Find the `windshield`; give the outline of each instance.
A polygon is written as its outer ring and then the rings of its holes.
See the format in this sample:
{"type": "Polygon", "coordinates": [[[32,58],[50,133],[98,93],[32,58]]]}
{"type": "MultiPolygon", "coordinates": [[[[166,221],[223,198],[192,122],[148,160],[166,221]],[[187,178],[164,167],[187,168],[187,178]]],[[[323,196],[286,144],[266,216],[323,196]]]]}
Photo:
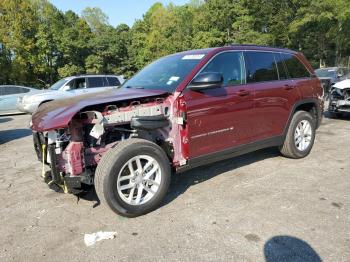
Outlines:
{"type": "Polygon", "coordinates": [[[335,77],[336,71],[335,69],[318,69],[316,70],[315,71],[316,75],[319,77],[331,77],[329,78],[335,77]]]}
{"type": "Polygon", "coordinates": [[[206,54],[193,54],[191,55],[177,54],[170,56],[164,57],[154,62],[147,66],[133,77],[122,85],[125,88],[156,89],[167,90],[165,91],[174,92],[176,88],[182,81],[201,60],[206,54]]]}
{"type": "Polygon", "coordinates": [[[59,87],[61,87],[69,80],[63,79],[62,79],[58,81],[49,88],[49,89],[53,90],[57,90],[61,88],[59,87]]]}

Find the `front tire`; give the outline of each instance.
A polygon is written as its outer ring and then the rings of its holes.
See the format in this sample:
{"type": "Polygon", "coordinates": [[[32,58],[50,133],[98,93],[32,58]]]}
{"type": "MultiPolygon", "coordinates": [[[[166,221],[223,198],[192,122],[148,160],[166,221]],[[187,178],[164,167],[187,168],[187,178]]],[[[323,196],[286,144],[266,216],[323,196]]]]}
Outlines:
{"type": "Polygon", "coordinates": [[[295,159],[302,158],[308,155],[312,149],[315,137],[316,125],[315,120],[309,112],[303,111],[297,111],[293,116],[289,126],[287,134],[283,145],[280,149],[280,152],[286,157],[295,159]]]}
{"type": "Polygon", "coordinates": [[[145,214],[157,208],[165,196],[169,186],[171,173],[169,160],[164,152],[158,145],[146,140],[133,138],[119,143],[116,147],[104,154],[97,167],[95,174],[95,186],[96,192],[101,202],[109,206],[115,213],[128,217],[133,217],[145,214]]]}

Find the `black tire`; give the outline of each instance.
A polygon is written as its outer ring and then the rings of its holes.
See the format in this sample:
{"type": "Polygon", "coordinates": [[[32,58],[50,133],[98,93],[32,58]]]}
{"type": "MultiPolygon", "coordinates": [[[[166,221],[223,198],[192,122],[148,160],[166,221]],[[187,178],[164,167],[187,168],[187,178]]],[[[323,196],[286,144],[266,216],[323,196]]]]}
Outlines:
{"type": "Polygon", "coordinates": [[[171,172],[169,159],[163,150],[158,145],[146,140],[133,138],[121,142],[114,148],[113,148],[104,154],[97,167],[94,180],[96,192],[102,204],[105,204],[111,208],[117,214],[128,217],[134,217],[142,215],[154,210],[158,207],[166,194],[171,180],[171,172]],[[143,204],[137,205],[128,204],[122,199],[118,193],[117,186],[118,176],[125,164],[134,157],[140,156],[142,155],[146,155],[151,157],[157,161],[161,172],[161,181],[158,189],[151,199],[143,204]]]}
{"type": "Polygon", "coordinates": [[[308,155],[310,152],[313,146],[315,137],[316,125],[315,120],[310,113],[309,113],[305,111],[297,111],[293,116],[289,126],[287,134],[283,145],[280,149],[281,154],[286,157],[295,159],[302,158],[308,155]],[[312,131],[310,143],[306,149],[302,151],[298,149],[295,143],[294,139],[294,135],[296,131],[296,129],[299,123],[304,120],[306,120],[310,123],[311,127],[311,133],[312,131]]]}

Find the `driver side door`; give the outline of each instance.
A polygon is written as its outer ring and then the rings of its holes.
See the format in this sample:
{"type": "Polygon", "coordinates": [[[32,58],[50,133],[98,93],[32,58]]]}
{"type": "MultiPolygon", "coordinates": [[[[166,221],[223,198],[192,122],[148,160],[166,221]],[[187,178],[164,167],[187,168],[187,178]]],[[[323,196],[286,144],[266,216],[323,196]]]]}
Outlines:
{"type": "Polygon", "coordinates": [[[253,100],[253,91],[250,86],[246,85],[246,76],[244,58],[243,53],[239,51],[231,51],[217,54],[199,73],[212,72],[222,73],[223,79],[223,85],[215,88],[199,90],[194,91],[188,88],[184,91],[184,98],[186,106],[187,120],[189,157],[193,158],[221,151],[251,142],[252,129],[251,131],[253,100]]]}

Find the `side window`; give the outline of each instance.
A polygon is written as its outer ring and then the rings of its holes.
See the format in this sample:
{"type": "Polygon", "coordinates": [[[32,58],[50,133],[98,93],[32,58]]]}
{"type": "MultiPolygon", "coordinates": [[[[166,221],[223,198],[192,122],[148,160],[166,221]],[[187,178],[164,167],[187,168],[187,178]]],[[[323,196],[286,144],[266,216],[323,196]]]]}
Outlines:
{"type": "Polygon", "coordinates": [[[20,93],[28,93],[30,90],[26,88],[22,87],[20,87],[20,93]]]}
{"type": "Polygon", "coordinates": [[[84,78],[79,78],[75,79],[74,85],[75,89],[81,89],[86,88],[87,84],[86,86],[86,79],[84,78]]]}
{"type": "Polygon", "coordinates": [[[269,52],[245,52],[246,57],[248,62],[247,71],[247,83],[269,81],[278,80],[278,73],[277,68],[274,57],[274,54],[269,52]]]}
{"type": "Polygon", "coordinates": [[[102,78],[103,82],[103,86],[108,87],[109,86],[108,82],[107,77],[104,77],[102,78]]]}
{"type": "Polygon", "coordinates": [[[309,72],[305,67],[294,55],[290,54],[282,54],[282,56],[283,58],[288,71],[291,78],[301,78],[310,77],[310,73],[309,72]]]}
{"type": "Polygon", "coordinates": [[[5,87],[4,86],[0,86],[0,95],[5,95],[5,87]]]}
{"type": "Polygon", "coordinates": [[[278,70],[279,78],[281,80],[288,79],[288,75],[286,69],[283,58],[280,53],[275,53],[274,55],[278,70]]]}
{"type": "Polygon", "coordinates": [[[341,79],[346,78],[346,69],[342,68],[339,68],[339,69],[336,76],[340,78],[341,79]]]}
{"type": "Polygon", "coordinates": [[[89,77],[88,80],[89,85],[87,86],[90,88],[97,88],[102,87],[104,86],[103,79],[102,77],[89,77]]]}
{"type": "Polygon", "coordinates": [[[201,73],[212,72],[217,72],[222,74],[224,79],[224,86],[245,84],[244,58],[242,52],[226,52],[218,55],[201,71],[201,73]]]}
{"type": "Polygon", "coordinates": [[[109,85],[110,86],[119,86],[120,84],[119,80],[117,79],[119,78],[113,77],[107,77],[109,85]]]}
{"type": "Polygon", "coordinates": [[[75,80],[71,80],[70,82],[65,85],[67,86],[71,89],[70,90],[76,89],[77,88],[75,84],[75,80]]]}
{"type": "Polygon", "coordinates": [[[350,78],[350,70],[349,69],[345,69],[344,72],[344,77],[346,78],[350,78]]]}
{"type": "Polygon", "coordinates": [[[2,95],[12,95],[17,94],[24,93],[21,87],[17,86],[4,86],[3,88],[2,95]]]}

